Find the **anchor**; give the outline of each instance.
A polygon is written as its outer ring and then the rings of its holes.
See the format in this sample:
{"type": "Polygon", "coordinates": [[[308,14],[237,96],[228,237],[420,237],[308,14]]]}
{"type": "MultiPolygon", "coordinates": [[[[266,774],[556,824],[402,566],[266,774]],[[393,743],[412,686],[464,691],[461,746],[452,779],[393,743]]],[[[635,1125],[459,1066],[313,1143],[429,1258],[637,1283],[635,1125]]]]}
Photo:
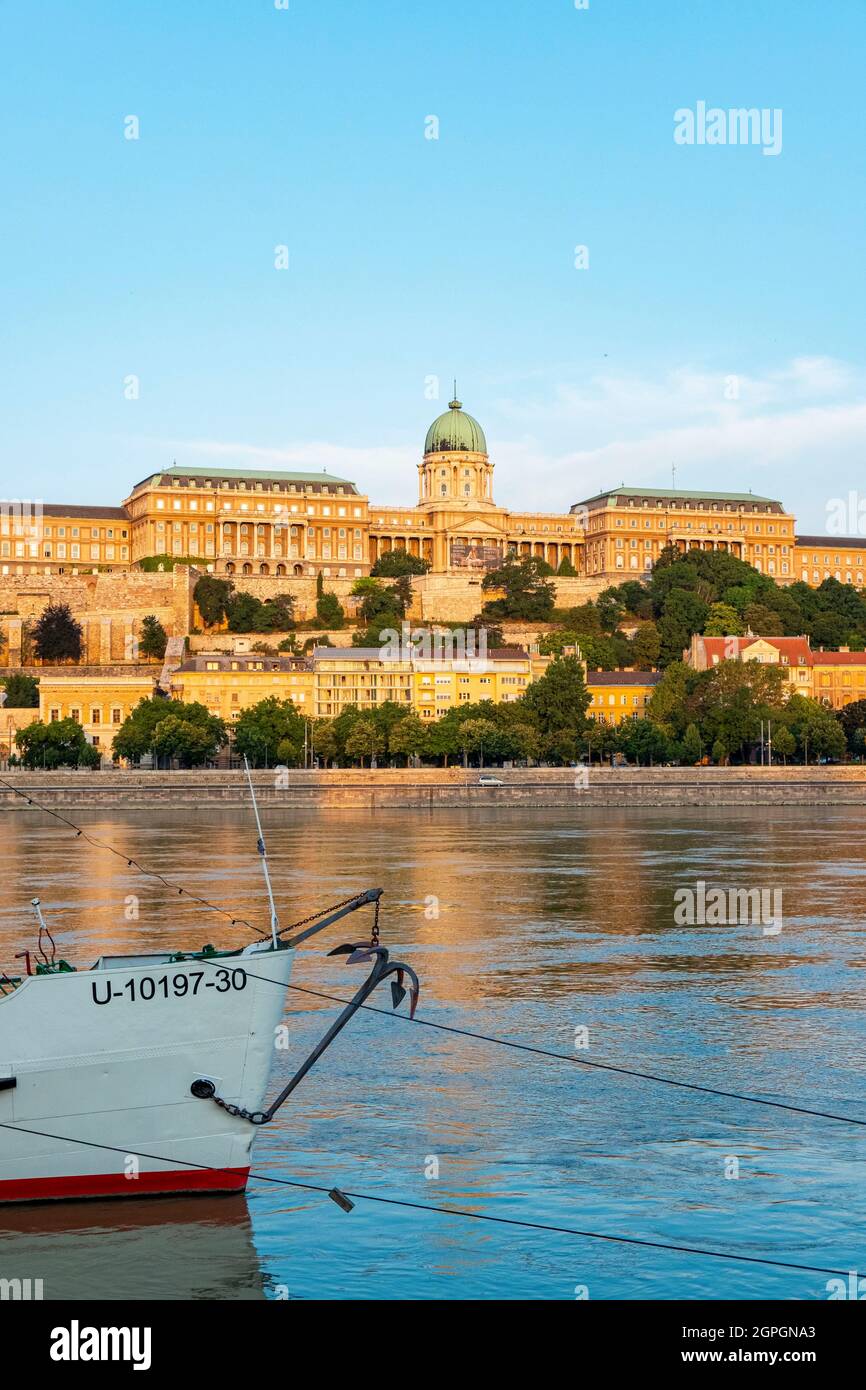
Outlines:
{"type": "Polygon", "coordinates": [[[263,1125],[269,1122],[347,1024],[382,982],[392,976],[391,985],[392,1008],[398,1008],[406,996],[407,990],[404,981],[408,979],[410,999],[409,1017],[414,1018],[420,993],[420,983],[414,970],[406,962],[390,960],[388,948],[374,942],[342,944],[329,951],[328,956],[346,955],[348,965],[374,960],[370,973],[324,1035],[266,1111],[250,1112],[226,1102],[216,1095],[213,1083],[202,1078],[193,1083],[192,1094],[202,1099],[210,1099],[231,1114],[244,1119],[255,1125],[263,1125]]]}

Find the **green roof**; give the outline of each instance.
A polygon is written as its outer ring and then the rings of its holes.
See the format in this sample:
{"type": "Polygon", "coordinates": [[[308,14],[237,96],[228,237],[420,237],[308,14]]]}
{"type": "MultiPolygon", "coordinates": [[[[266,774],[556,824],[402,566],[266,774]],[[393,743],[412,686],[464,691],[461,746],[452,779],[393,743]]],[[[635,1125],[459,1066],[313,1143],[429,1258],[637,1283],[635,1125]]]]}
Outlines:
{"type": "Polygon", "coordinates": [[[777,499],[773,499],[749,492],[745,493],[733,493],[721,491],[704,491],[670,488],[664,489],[648,487],[638,488],[621,486],[608,489],[593,496],[580,505],[585,505],[608,497],[647,498],[678,500],[700,500],[745,503],[761,503],[781,507],[781,503],[777,499]]]}
{"type": "Polygon", "coordinates": [[[184,478],[207,479],[235,479],[253,482],[260,481],[345,486],[357,492],[354,482],[326,472],[305,472],[281,470],[259,470],[228,468],[217,466],[206,468],[173,466],[169,468],[156,470],[134,486],[138,487],[156,478],[163,478],[170,481],[184,478]]]}
{"type": "Polygon", "coordinates": [[[449,403],[449,410],[438,417],[430,427],[427,433],[424,449],[425,454],[450,451],[463,451],[487,454],[488,450],[484,433],[479,423],[470,415],[462,410],[462,403],[455,398],[449,403]]]}

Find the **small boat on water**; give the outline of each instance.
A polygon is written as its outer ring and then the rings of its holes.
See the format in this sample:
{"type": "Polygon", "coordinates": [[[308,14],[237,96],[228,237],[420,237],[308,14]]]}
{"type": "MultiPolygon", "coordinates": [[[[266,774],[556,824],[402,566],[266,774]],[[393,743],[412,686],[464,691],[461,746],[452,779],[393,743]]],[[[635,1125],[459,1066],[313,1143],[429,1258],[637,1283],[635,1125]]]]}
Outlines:
{"type": "Polygon", "coordinates": [[[27,971],[18,977],[0,972],[0,1202],[202,1192],[238,1192],[246,1187],[256,1129],[269,1121],[352,1016],[383,980],[390,978],[392,1004],[396,1009],[409,991],[412,1014],[418,1000],[418,979],[408,965],[392,961],[377,937],[381,889],[369,889],[317,915],[317,921],[285,939],[277,920],[260,821],[255,807],[261,859],[271,910],[271,935],[237,950],[218,950],[209,944],[197,950],[99,957],[89,968],[77,969],[58,958],[37,898],[32,901],[40,925],[36,951],[22,953],[27,971]],[[349,964],[370,963],[370,973],[309,1056],[270,1104],[265,1100],[295,949],[300,942],[366,904],[374,908],[374,924],[370,941],[338,946],[330,955],[345,955],[349,964]]]}

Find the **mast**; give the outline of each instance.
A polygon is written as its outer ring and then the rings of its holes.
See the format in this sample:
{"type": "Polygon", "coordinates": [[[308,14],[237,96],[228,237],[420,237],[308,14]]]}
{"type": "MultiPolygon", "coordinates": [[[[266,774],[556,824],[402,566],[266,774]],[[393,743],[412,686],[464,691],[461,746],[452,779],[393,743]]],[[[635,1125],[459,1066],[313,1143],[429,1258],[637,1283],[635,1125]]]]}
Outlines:
{"type": "Polygon", "coordinates": [[[244,753],[244,765],[255,816],[258,836],[257,847],[261,860],[270,909],[271,932],[274,949],[278,949],[278,919],[272,889],[267,858],[267,854],[258,807],[247,756],[244,753]]]}

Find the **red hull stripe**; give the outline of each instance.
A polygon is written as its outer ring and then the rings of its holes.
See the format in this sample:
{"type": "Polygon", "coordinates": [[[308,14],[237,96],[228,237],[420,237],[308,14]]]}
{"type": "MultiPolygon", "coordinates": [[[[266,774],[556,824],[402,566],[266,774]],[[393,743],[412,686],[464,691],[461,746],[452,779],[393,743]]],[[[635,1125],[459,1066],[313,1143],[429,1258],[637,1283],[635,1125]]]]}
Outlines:
{"type": "Polygon", "coordinates": [[[192,1168],[141,1172],[135,1180],[118,1173],[6,1180],[0,1181],[0,1202],[118,1196],[131,1197],[139,1195],[202,1192],[236,1192],[245,1189],[249,1167],[243,1168],[197,1170],[192,1168]]]}

